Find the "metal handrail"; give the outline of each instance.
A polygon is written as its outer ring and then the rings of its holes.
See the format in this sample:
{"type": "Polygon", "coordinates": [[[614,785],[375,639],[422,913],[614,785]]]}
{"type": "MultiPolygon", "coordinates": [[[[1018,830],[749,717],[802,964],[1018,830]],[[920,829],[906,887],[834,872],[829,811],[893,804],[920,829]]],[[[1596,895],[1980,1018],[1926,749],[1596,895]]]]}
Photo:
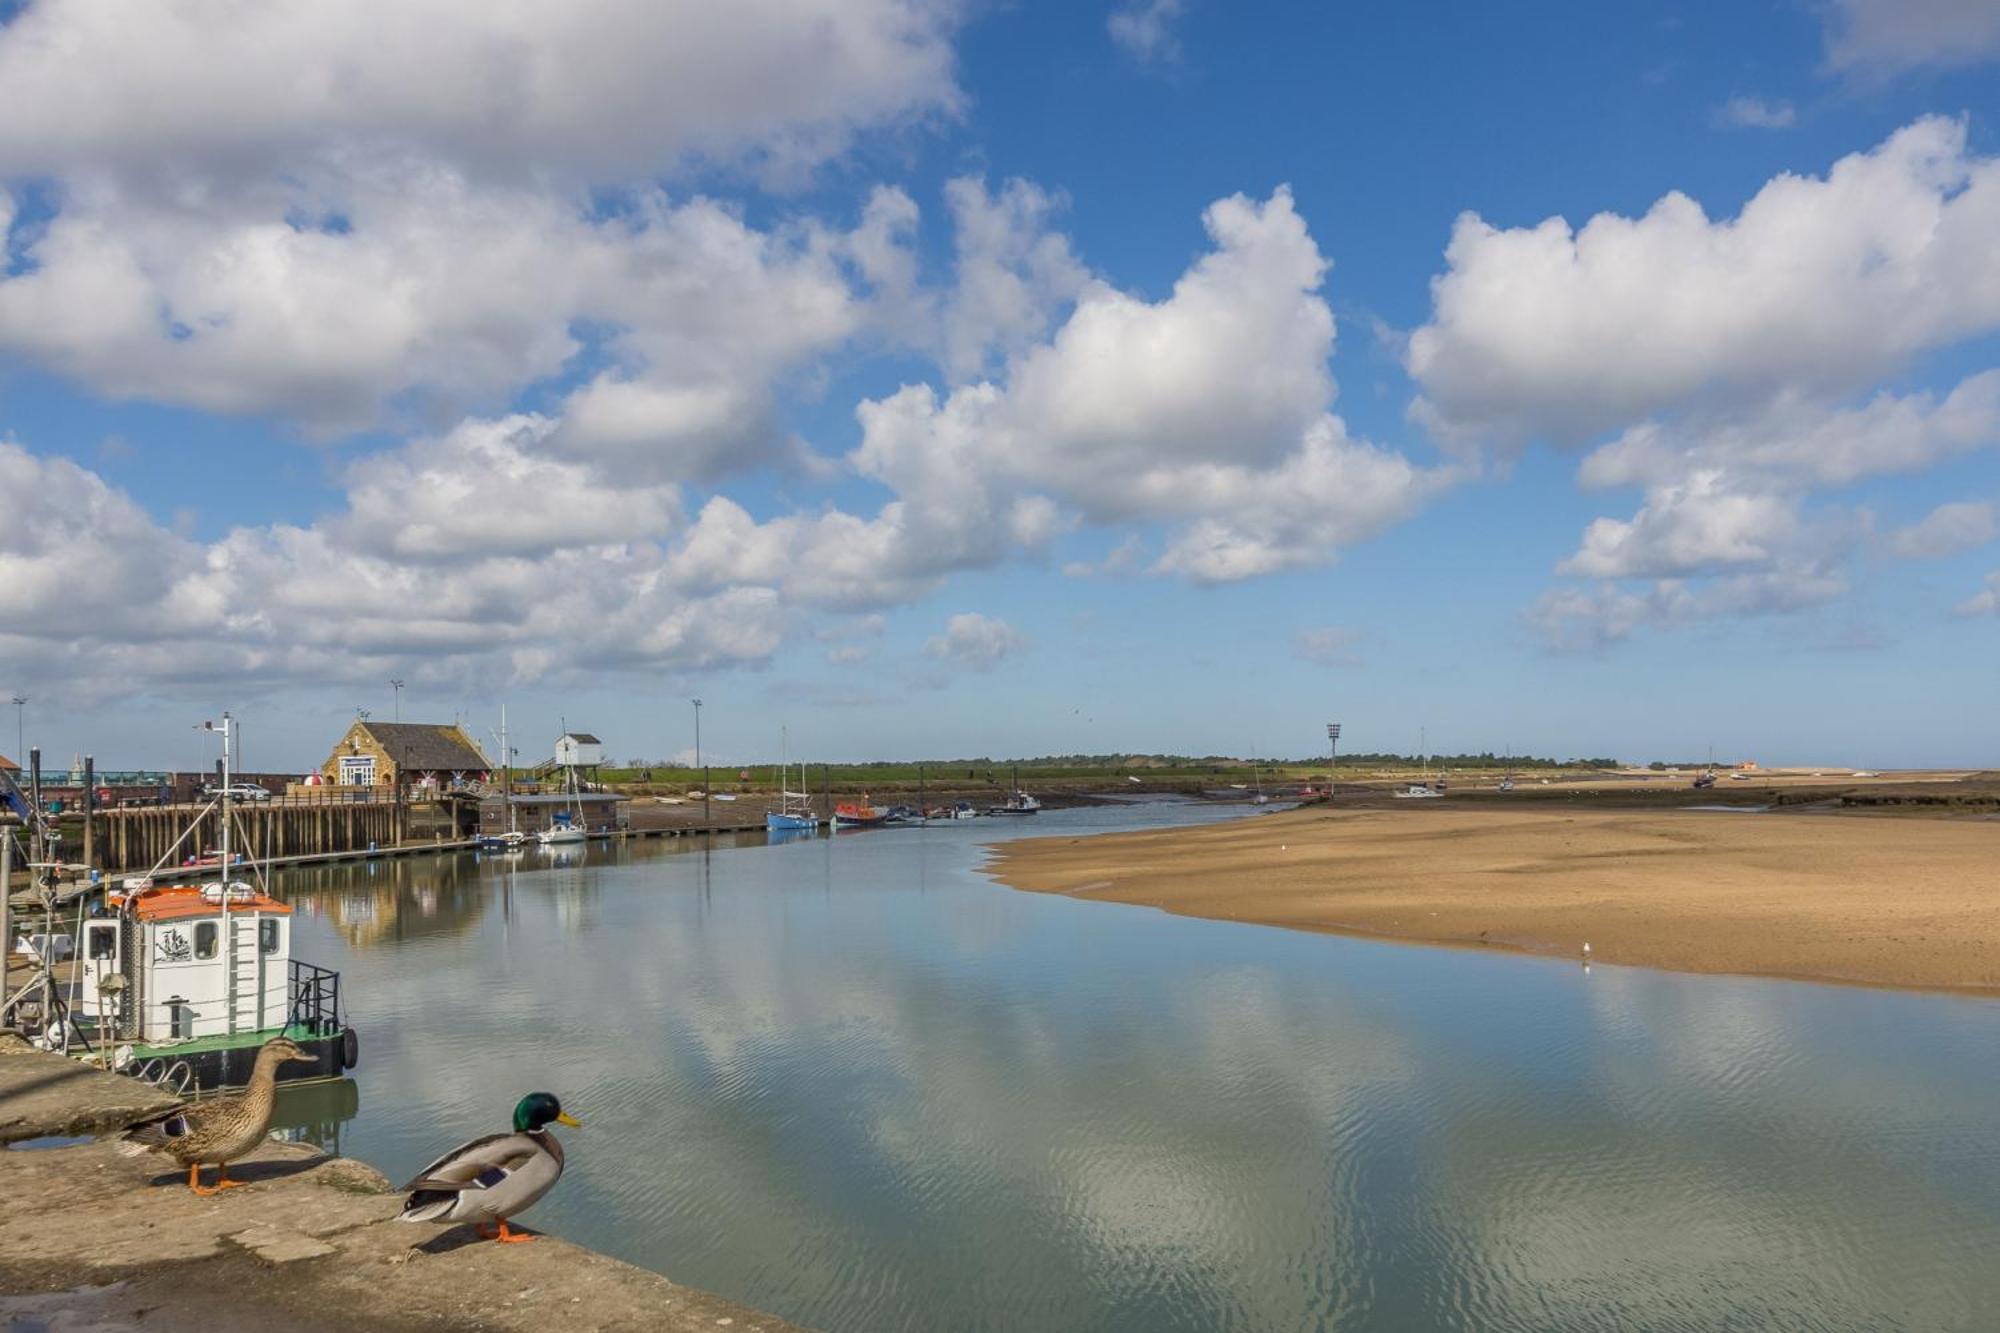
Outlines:
{"type": "Polygon", "coordinates": [[[340,973],[293,958],[290,962],[291,1003],[286,1026],[298,1026],[320,1034],[336,1031],[343,1027],[340,1012],[340,973]]]}

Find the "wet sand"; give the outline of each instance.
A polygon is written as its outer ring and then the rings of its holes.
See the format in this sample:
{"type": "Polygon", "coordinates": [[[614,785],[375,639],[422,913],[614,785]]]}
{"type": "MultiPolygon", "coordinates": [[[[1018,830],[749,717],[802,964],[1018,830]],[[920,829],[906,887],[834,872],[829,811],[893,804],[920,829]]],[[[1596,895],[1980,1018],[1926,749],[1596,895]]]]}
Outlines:
{"type": "Polygon", "coordinates": [[[1884,985],[2000,993],[2000,823],[1802,814],[1466,809],[1441,802],[1347,811],[1304,810],[1190,829],[1017,841],[996,848],[991,870],[1013,888],[1157,907],[1180,915],[1579,958],[1587,941],[1594,961],[1695,972],[1759,974],[1884,985]]]}

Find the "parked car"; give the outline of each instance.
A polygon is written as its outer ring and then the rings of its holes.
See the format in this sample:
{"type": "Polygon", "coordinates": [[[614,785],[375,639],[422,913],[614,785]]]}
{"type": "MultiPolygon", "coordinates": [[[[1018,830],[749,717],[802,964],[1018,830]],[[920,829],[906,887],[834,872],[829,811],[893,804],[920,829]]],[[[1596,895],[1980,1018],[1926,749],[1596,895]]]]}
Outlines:
{"type": "MultiPolygon", "coordinates": [[[[226,788],[227,796],[234,801],[269,801],[273,795],[266,789],[255,784],[237,783],[226,788]]],[[[220,784],[209,784],[202,789],[202,794],[205,798],[214,799],[224,794],[225,790],[220,784]]]]}

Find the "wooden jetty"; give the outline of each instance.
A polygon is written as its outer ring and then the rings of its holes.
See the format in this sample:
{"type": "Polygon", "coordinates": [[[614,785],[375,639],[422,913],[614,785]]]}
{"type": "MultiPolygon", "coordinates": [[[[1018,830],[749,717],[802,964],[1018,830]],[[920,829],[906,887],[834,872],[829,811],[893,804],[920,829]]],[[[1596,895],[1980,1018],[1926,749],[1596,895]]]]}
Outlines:
{"type": "MultiPolygon", "coordinates": [[[[372,801],[243,803],[232,805],[233,845],[249,859],[277,862],[293,858],[394,847],[409,839],[412,807],[400,801],[372,801]]],[[[177,864],[212,851],[221,841],[221,812],[213,807],[175,806],[95,812],[86,837],[82,859],[108,873],[146,871],[165,859],[177,864]]]]}
{"type": "MultiPolygon", "coordinates": [[[[264,869],[364,860],[472,851],[478,848],[477,840],[438,838],[295,852],[280,855],[247,857],[237,872],[246,873],[253,858],[264,869]]],[[[724,823],[693,823],[592,832],[590,841],[756,834],[767,832],[763,822],[737,821],[724,823]]],[[[57,892],[56,904],[60,909],[116,880],[108,872],[102,885],[79,879],[64,879],[57,892]]],[[[162,883],[218,875],[217,866],[174,864],[152,873],[152,878],[162,883]]],[[[11,901],[16,910],[40,910],[40,898],[25,886],[25,877],[17,871],[11,901]]],[[[117,876],[151,869],[149,864],[128,868],[117,876]]],[[[158,809],[123,813],[158,815],[173,812],[158,809]]],[[[183,824],[188,813],[182,810],[183,824]]]]}

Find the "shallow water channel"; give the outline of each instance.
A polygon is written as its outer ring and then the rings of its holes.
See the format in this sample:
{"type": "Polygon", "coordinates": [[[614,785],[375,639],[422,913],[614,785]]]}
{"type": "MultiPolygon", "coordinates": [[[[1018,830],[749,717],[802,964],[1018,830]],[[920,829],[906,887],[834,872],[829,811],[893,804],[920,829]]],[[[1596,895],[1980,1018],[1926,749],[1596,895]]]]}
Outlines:
{"type": "Polygon", "coordinates": [[[566,1132],[568,1174],[527,1223],[823,1330],[1988,1328],[2000,1298],[2000,1002],[1775,981],[1684,976],[1323,936],[1010,891],[979,873],[985,841],[1217,818],[1233,811],[1161,804],[707,849],[687,840],[285,871],[273,886],[299,908],[295,955],[339,969],[363,1047],[357,1087],[296,1100],[313,1133],[401,1178],[453,1143],[502,1128],[526,1091],[553,1090],[587,1127],[566,1132]]]}

